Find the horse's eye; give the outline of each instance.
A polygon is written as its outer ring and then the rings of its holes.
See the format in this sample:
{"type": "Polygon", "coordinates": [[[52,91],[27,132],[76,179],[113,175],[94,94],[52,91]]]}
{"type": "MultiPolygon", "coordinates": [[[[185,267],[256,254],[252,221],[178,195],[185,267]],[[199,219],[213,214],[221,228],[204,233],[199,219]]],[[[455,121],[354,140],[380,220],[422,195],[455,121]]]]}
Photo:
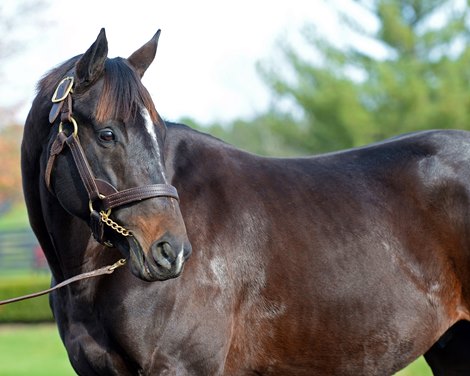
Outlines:
{"type": "Polygon", "coordinates": [[[115,136],[112,130],[108,129],[104,129],[99,132],[99,136],[100,140],[106,142],[111,142],[116,140],[115,136]]]}

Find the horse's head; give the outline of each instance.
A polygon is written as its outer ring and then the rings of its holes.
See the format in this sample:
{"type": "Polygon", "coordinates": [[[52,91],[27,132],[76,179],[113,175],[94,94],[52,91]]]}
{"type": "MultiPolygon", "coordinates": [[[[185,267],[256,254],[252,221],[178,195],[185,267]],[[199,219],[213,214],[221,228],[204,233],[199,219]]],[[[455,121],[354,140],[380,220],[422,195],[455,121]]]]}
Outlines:
{"type": "Polygon", "coordinates": [[[141,77],[155,57],[160,32],[127,59],[117,58],[107,59],[107,40],[103,29],[95,42],[83,55],[69,61],[69,70],[57,81],[49,118],[53,126],[48,163],[45,169],[46,184],[66,211],[87,221],[96,239],[101,243],[115,246],[126,258],[133,274],[146,281],[164,280],[178,276],[191,251],[180,209],[176,189],[169,184],[165,168],[164,151],[166,126],[157,113],[149,94],[141,82],[141,77]]]}

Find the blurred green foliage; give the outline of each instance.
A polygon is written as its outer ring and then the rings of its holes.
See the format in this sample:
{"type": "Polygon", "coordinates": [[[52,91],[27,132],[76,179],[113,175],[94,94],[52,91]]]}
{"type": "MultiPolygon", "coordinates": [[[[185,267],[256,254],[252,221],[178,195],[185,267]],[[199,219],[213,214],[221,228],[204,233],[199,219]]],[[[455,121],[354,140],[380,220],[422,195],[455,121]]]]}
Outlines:
{"type": "Polygon", "coordinates": [[[20,165],[20,144],[23,127],[16,125],[12,125],[5,127],[0,127],[0,153],[1,157],[0,178],[0,204],[4,201],[13,201],[17,202],[22,199],[20,165]]]}
{"type": "Polygon", "coordinates": [[[367,28],[355,18],[356,12],[337,10],[350,44],[337,46],[312,25],[306,25],[302,32],[304,46],[301,52],[288,43],[278,45],[282,58],[260,65],[260,74],[273,93],[272,109],[250,120],[238,120],[226,125],[204,125],[203,129],[231,143],[261,154],[288,155],[311,154],[358,146],[403,133],[420,130],[438,128],[470,129],[470,76],[469,7],[466,2],[457,1],[415,0],[356,0],[351,3],[376,26],[367,28]],[[318,58],[306,58],[307,52],[318,58]]]}
{"type": "MultiPolygon", "coordinates": [[[[49,297],[47,295],[7,305],[0,306],[0,323],[35,323],[40,322],[53,321],[51,310],[49,306],[49,297]]],[[[16,276],[0,277],[0,300],[3,300],[35,292],[49,288],[51,279],[49,273],[43,274],[31,274],[16,276]]]]}
{"type": "Polygon", "coordinates": [[[12,206],[7,212],[3,213],[0,217],[0,230],[8,230],[13,229],[24,228],[29,227],[29,223],[27,211],[24,201],[19,201],[12,206]]]}

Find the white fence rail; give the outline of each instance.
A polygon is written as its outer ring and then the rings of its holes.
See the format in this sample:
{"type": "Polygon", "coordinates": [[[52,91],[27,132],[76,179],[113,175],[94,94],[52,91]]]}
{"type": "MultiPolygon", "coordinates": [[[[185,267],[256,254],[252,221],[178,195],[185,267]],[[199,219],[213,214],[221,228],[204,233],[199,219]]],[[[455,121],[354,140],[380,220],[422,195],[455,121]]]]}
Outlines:
{"type": "Polygon", "coordinates": [[[11,270],[29,270],[48,269],[43,253],[31,229],[27,228],[22,229],[8,230],[0,230],[0,271],[11,270]]]}

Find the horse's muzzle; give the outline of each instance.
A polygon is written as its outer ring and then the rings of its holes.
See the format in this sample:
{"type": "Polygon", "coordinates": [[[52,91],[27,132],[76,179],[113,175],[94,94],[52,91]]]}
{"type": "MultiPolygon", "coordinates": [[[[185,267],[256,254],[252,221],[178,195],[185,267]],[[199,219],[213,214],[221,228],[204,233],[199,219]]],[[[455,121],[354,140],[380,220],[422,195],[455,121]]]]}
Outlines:
{"type": "Polygon", "coordinates": [[[149,282],[154,281],[161,281],[178,277],[183,270],[184,263],[188,259],[191,252],[191,246],[189,242],[180,242],[165,238],[154,242],[151,246],[149,252],[144,252],[139,243],[135,238],[129,238],[129,265],[133,274],[139,278],[149,282]]]}

